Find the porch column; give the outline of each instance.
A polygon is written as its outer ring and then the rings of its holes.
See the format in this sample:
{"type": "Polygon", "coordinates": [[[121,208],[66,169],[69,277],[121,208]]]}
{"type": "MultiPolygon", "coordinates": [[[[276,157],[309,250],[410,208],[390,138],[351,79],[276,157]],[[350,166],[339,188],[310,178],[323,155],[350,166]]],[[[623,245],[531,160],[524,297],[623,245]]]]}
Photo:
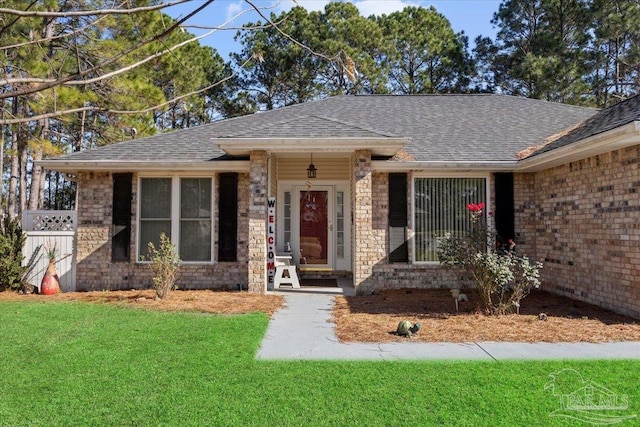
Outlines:
{"type": "Polygon", "coordinates": [[[374,235],[373,234],[372,189],[371,160],[371,150],[357,150],[355,154],[353,176],[353,211],[354,215],[353,232],[353,270],[354,284],[357,293],[367,292],[367,282],[371,281],[373,267],[377,260],[374,235]]]}
{"type": "Polygon", "coordinates": [[[266,237],[267,203],[267,161],[268,159],[266,151],[251,151],[250,157],[249,233],[248,246],[248,288],[249,292],[258,293],[264,293],[266,289],[266,237]]]}

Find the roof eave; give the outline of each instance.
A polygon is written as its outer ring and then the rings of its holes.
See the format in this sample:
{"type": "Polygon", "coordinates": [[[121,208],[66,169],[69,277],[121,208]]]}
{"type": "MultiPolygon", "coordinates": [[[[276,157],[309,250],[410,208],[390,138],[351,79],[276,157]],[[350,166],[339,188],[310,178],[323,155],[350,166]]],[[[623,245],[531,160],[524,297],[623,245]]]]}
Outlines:
{"type": "Polygon", "coordinates": [[[251,151],[264,150],[271,153],[290,152],[308,153],[313,152],[352,152],[356,150],[371,150],[372,155],[379,156],[391,156],[410,142],[409,138],[391,137],[374,137],[370,138],[352,137],[305,137],[301,138],[213,138],[214,143],[227,154],[234,156],[247,156],[251,151]]]}
{"type": "Polygon", "coordinates": [[[640,121],[635,121],[611,130],[594,135],[580,141],[543,153],[527,157],[519,161],[516,172],[536,172],[608,152],[640,144],[640,121]]]}
{"type": "Polygon", "coordinates": [[[446,171],[467,172],[478,171],[489,172],[507,172],[515,170],[517,164],[517,160],[497,161],[404,161],[378,160],[372,162],[372,170],[379,172],[442,172],[446,171]]]}
{"type": "Polygon", "coordinates": [[[185,171],[192,172],[223,172],[227,171],[240,172],[245,172],[249,171],[249,160],[231,160],[187,162],[175,161],[120,161],[100,160],[96,161],[76,160],[65,160],[47,159],[38,161],[35,163],[46,169],[54,170],[67,173],[74,173],[80,171],[113,172],[141,172],[156,171],[181,172],[185,171]]]}

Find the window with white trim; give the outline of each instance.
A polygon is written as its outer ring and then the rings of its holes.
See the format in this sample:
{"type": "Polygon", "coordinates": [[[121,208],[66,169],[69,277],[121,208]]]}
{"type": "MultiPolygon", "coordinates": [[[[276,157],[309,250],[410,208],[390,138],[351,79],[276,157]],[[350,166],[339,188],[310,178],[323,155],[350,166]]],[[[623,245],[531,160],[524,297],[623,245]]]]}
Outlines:
{"type": "Polygon", "coordinates": [[[140,180],[140,201],[138,259],[142,260],[146,259],[148,243],[151,242],[158,247],[160,235],[163,231],[176,247],[181,260],[185,262],[212,262],[212,223],[213,201],[212,193],[213,185],[211,177],[143,177],[140,180]]]}
{"type": "Polygon", "coordinates": [[[468,204],[486,202],[487,187],[487,179],[476,177],[462,178],[456,177],[452,178],[414,178],[414,226],[415,230],[414,243],[414,259],[418,262],[438,262],[437,249],[439,240],[448,235],[462,235],[468,232],[471,226],[470,216],[467,208],[468,204]]]}

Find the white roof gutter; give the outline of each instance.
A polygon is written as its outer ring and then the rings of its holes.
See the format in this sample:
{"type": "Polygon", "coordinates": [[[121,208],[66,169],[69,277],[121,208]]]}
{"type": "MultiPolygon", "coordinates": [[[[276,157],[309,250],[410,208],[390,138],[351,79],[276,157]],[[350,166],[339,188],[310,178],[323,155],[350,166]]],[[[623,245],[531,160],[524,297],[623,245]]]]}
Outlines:
{"type": "Polygon", "coordinates": [[[454,171],[459,172],[476,171],[508,172],[514,170],[518,164],[517,160],[509,161],[406,161],[376,160],[372,162],[372,170],[379,172],[404,172],[408,171],[421,172],[454,171]]]}
{"type": "Polygon", "coordinates": [[[640,121],[635,121],[619,127],[594,135],[583,140],[530,157],[520,160],[516,172],[534,172],[590,157],[626,147],[640,144],[640,121]]]}
{"type": "Polygon", "coordinates": [[[79,171],[112,172],[153,171],[160,171],[181,172],[185,171],[194,172],[249,172],[249,160],[244,160],[232,161],[228,160],[218,161],[194,162],[164,161],[160,162],[148,161],[121,161],[101,160],[95,161],[73,160],[64,160],[47,159],[35,162],[44,168],[62,172],[73,173],[79,171]]]}

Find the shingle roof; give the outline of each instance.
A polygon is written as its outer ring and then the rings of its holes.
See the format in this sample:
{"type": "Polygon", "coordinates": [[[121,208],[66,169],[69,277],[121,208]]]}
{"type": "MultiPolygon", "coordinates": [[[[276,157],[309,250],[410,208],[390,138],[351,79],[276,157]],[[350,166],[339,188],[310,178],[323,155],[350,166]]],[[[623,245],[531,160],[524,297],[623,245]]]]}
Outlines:
{"type": "Polygon", "coordinates": [[[306,138],[350,137],[369,138],[390,137],[395,135],[385,134],[370,130],[356,124],[353,124],[333,118],[324,117],[320,115],[294,115],[288,116],[281,120],[269,120],[266,124],[263,120],[259,125],[250,126],[238,132],[234,129],[231,129],[232,132],[226,135],[219,135],[219,137],[245,137],[249,138],[261,135],[262,137],[295,138],[308,137],[306,138]]]}
{"type": "Polygon", "coordinates": [[[214,145],[213,138],[309,138],[309,149],[314,149],[313,138],[350,137],[364,138],[399,137],[411,138],[405,149],[415,160],[460,161],[491,161],[516,160],[517,153],[527,147],[538,144],[545,138],[575,125],[594,115],[597,110],[512,96],[483,94],[479,95],[427,95],[405,96],[379,95],[357,96],[339,96],[221,121],[192,128],[120,143],[62,157],[61,160],[79,160],[196,161],[209,161],[225,154],[214,145]]]}
{"type": "Polygon", "coordinates": [[[55,158],[54,160],[94,161],[98,160],[109,161],[180,161],[189,162],[206,161],[218,158],[226,154],[211,142],[211,124],[186,129],[178,130],[149,137],[125,141],[108,145],[55,158]]]}
{"type": "Polygon", "coordinates": [[[640,121],[640,94],[621,102],[601,111],[595,115],[587,119],[581,124],[567,134],[544,146],[530,155],[530,157],[562,147],[585,139],[590,137],[622,126],[635,121],[640,121]]]}

